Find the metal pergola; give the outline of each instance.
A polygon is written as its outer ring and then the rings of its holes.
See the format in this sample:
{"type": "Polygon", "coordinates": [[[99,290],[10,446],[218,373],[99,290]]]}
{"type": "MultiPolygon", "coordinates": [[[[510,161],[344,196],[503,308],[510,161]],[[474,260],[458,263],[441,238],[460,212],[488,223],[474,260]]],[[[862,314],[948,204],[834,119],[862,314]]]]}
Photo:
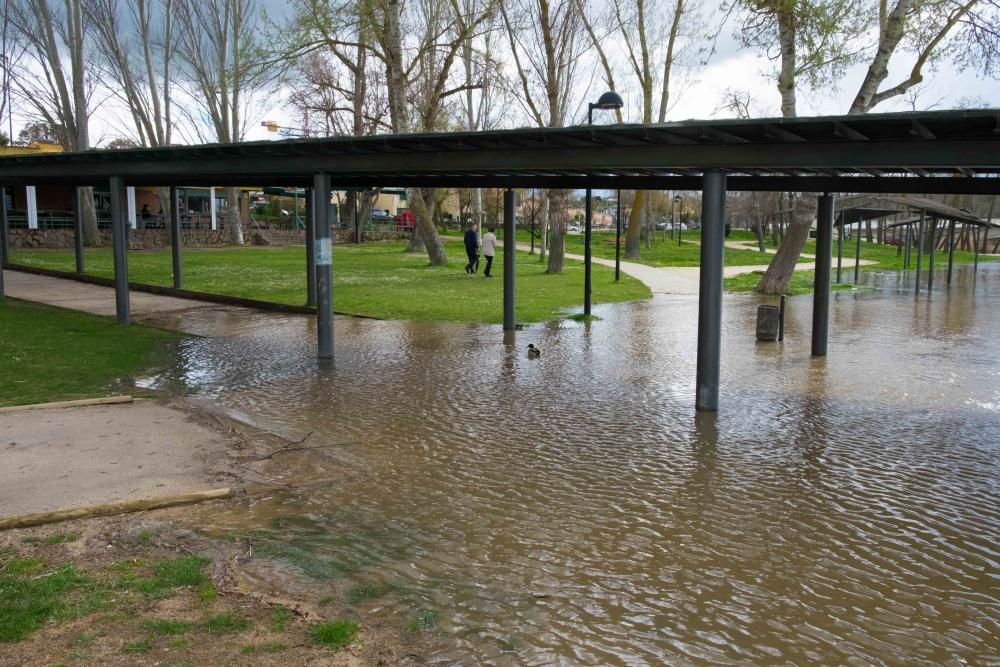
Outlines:
{"type": "MultiPolygon", "coordinates": [[[[21,156],[0,158],[0,186],[42,185],[109,186],[111,191],[119,322],[129,322],[123,198],[126,186],[146,186],[279,184],[311,188],[317,201],[329,200],[331,188],[395,186],[508,188],[504,198],[504,329],[515,329],[514,274],[514,194],[510,188],[703,190],[696,407],[700,410],[718,410],[725,205],[726,190],[818,192],[819,198],[812,355],[821,356],[827,353],[834,198],[829,193],[928,193],[1000,194],[1000,109],[979,110],[781,119],[690,121],[676,123],[330,138],[21,156]]],[[[315,277],[319,320],[319,357],[330,358],[333,352],[330,234],[327,207],[316,206],[307,231],[309,273],[315,277]]],[[[2,249],[6,259],[6,215],[4,210],[2,249]]],[[[589,268],[590,246],[585,251],[589,268]]]]}

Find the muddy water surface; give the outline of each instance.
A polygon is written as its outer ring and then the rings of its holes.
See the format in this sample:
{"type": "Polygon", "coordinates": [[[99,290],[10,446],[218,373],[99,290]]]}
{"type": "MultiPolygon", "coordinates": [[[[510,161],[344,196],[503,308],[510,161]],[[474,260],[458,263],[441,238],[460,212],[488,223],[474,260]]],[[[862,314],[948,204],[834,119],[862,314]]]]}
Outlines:
{"type": "Polygon", "coordinates": [[[302,588],[310,581],[368,585],[380,596],[366,607],[375,616],[422,633],[436,662],[466,664],[647,664],[678,663],[997,664],[1000,642],[1000,269],[982,266],[973,292],[969,270],[959,269],[953,286],[916,299],[897,276],[868,276],[874,290],[833,295],[829,358],[809,358],[810,297],[790,300],[787,338],[783,344],[756,344],[752,330],[756,298],[725,299],[721,412],[699,417],[693,412],[697,300],[680,297],[598,308],[602,320],[586,326],[570,322],[535,325],[505,340],[498,327],[343,319],[336,322],[336,365],[318,367],[314,359],[314,324],[306,318],[198,312],[182,324],[188,331],[218,335],[184,343],[175,366],[156,381],[214,400],[223,410],[291,437],[322,446],[288,472],[297,487],[232,513],[200,515],[210,531],[259,530],[255,555],[274,561],[274,583],[302,588]],[[524,354],[530,341],[543,351],[539,360],[524,354]]]}

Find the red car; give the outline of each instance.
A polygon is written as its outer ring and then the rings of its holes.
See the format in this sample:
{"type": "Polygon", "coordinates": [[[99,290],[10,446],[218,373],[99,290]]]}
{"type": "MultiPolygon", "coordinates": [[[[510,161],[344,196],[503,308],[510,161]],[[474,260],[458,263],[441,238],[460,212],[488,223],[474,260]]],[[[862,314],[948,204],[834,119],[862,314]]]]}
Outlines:
{"type": "Polygon", "coordinates": [[[415,221],[412,212],[408,210],[404,210],[399,214],[394,217],[394,222],[398,228],[409,229],[413,228],[415,221]]]}

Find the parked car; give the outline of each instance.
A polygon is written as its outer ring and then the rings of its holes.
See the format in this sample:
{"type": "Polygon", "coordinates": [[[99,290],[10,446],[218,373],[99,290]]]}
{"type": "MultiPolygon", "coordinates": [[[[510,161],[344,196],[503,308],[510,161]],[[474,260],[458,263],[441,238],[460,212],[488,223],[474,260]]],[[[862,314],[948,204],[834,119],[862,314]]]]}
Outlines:
{"type": "Polygon", "coordinates": [[[580,232],[580,227],[577,225],[570,225],[566,228],[568,232],[580,232]]]}
{"type": "Polygon", "coordinates": [[[415,221],[414,217],[411,211],[405,210],[394,217],[394,221],[398,228],[412,229],[414,225],[415,221]]]}
{"type": "Polygon", "coordinates": [[[378,224],[388,224],[393,222],[393,218],[387,209],[372,209],[370,216],[371,222],[378,224]]]}

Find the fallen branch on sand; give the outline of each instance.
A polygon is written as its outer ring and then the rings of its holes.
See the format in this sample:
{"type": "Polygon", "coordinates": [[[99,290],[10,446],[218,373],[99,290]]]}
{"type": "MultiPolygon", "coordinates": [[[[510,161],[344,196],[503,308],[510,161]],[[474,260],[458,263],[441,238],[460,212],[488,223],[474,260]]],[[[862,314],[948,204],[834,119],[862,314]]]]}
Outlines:
{"type": "Polygon", "coordinates": [[[83,508],[25,515],[6,518],[0,518],[0,530],[28,527],[65,521],[69,520],[136,512],[197,503],[209,500],[227,498],[233,495],[233,488],[227,487],[219,489],[155,498],[92,506],[83,508]]]}

